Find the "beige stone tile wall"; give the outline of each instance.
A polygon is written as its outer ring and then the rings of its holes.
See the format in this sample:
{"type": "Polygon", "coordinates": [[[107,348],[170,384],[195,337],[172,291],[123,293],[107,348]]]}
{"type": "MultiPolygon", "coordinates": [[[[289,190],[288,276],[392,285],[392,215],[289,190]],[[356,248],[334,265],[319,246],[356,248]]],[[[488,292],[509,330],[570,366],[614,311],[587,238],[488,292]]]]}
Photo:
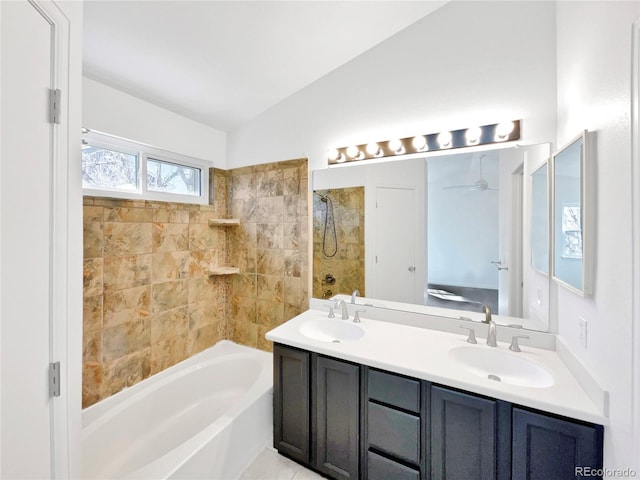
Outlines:
{"type": "Polygon", "coordinates": [[[233,169],[228,172],[230,216],[241,220],[241,225],[229,230],[229,263],[239,266],[241,273],[232,278],[230,305],[230,317],[233,341],[266,350],[271,350],[271,344],[263,337],[266,332],[290,319],[308,308],[309,293],[308,288],[309,269],[308,248],[308,161],[304,159],[233,169]]]}
{"type": "Polygon", "coordinates": [[[317,193],[329,196],[331,203],[322,202],[319,195],[313,194],[313,298],[328,298],[337,294],[350,294],[357,288],[360,292],[361,296],[365,296],[364,283],[364,187],[353,187],[319,191],[317,193]],[[332,274],[335,278],[335,282],[332,286],[325,281],[326,274],[332,274]],[[325,220],[327,212],[329,206],[329,217],[323,251],[323,239],[325,235],[325,220]],[[335,223],[335,234],[331,223],[332,216],[335,223]]]}
{"type": "Polygon", "coordinates": [[[208,276],[208,268],[228,263],[226,228],[208,227],[209,218],[226,218],[228,193],[226,171],[212,170],[214,189],[213,206],[84,197],[84,262],[83,407],[88,406],[178,362],[214,344],[222,338],[230,338],[227,306],[232,280],[226,276],[208,276]]]}

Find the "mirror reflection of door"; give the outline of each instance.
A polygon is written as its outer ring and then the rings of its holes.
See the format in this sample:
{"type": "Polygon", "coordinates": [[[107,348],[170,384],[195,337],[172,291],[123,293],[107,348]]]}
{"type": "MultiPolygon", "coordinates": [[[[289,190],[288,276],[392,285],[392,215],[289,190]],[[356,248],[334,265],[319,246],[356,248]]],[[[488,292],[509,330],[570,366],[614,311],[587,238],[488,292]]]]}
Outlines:
{"type": "Polygon", "coordinates": [[[379,299],[410,303],[420,303],[420,299],[415,298],[416,270],[415,239],[415,219],[416,197],[414,188],[376,187],[375,252],[375,288],[379,299]]]}

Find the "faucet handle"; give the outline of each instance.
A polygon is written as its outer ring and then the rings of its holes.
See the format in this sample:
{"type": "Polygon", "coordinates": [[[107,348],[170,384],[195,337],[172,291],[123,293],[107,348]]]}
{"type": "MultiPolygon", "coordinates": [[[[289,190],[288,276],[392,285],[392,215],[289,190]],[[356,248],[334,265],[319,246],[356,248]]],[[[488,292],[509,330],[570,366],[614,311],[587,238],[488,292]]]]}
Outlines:
{"type": "Polygon", "coordinates": [[[354,314],[353,322],[355,323],[359,323],[361,322],[360,315],[359,315],[361,312],[365,314],[366,310],[356,310],[354,314]]]}
{"type": "Polygon", "coordinates": [[[462,325],[461,324],[459,328],[469,330],[468,338],[466,339],[467,343],[473,344],[477,344],[477,341],[475,336],[475,332],[473,328],[462,325]]]}
{"type": "Polygon", "coordinates": [[[335,318],[334,308],[330,303],[329,305],[325,305],[325,307],[327,307],[329,309],[328,318],[335,318]]]}
{"type": "Polygon", "coordinates": [[[483,305],[482,308],[483,313],[485,313],[485,318],[484,323],[486,323],[488,324],[492,322],[492,319],[490,307],[487,305],[483,305]]]}
{"type": "Polygon", "coordinates": [[[521,352],[521,350],[518,343],[518,339],[521,338],[528,339],[531,337],[524,335],[514,335],[512,338],[511,344],[509,348],[509,350],[516,352],[521,352]]]}

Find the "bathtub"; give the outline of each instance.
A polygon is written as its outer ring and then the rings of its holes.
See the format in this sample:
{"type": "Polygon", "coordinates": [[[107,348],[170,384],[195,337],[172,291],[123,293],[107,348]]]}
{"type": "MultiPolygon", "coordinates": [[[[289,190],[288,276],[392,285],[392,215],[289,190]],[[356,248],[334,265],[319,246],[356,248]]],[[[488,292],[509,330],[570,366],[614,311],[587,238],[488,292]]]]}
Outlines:
{"type": "Polygon", "coordinates": [[[272,439],[272,354],[223,340],[212,347],[139,383],[89,407],[82,412],[82,479],[232,479],[237,478],[253,459],[272,439]]]}

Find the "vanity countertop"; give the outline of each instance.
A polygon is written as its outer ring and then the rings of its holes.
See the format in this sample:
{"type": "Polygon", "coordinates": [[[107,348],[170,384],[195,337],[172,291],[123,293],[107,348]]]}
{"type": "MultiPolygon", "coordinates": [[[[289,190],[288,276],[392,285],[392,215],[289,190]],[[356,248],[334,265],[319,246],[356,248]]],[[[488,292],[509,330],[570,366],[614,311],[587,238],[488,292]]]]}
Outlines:
{"type": "MultiPolygon", "coordinates": [[[[555,351],[536,348],[521,345],[521,353],[510,352],[508,343],[498,342],[498,347],[488,347],[480,337],[476,346],[466,343],[466,331],[457,334],[374,320],[363,317],[359,325],[364,331],[364,335],[357,340],[338,343],[316,340],[303,335],[299,328],[312,319],[327,318],[327,313],[319,310],[308,310],[265,334],[268,340],[349,361],[429,381],[552,413],[604,425],[607,417],[599,410],[555,351]],[[449,357],[449,353],[453,348],[468,346],[475,348],[501,351],[538,364],[550,372],[555,379],[551,387],[530,387],[498,382],[476,375],[449,357]]],[[[337,320],[351,323],[351,320],[337,320]]]]}

